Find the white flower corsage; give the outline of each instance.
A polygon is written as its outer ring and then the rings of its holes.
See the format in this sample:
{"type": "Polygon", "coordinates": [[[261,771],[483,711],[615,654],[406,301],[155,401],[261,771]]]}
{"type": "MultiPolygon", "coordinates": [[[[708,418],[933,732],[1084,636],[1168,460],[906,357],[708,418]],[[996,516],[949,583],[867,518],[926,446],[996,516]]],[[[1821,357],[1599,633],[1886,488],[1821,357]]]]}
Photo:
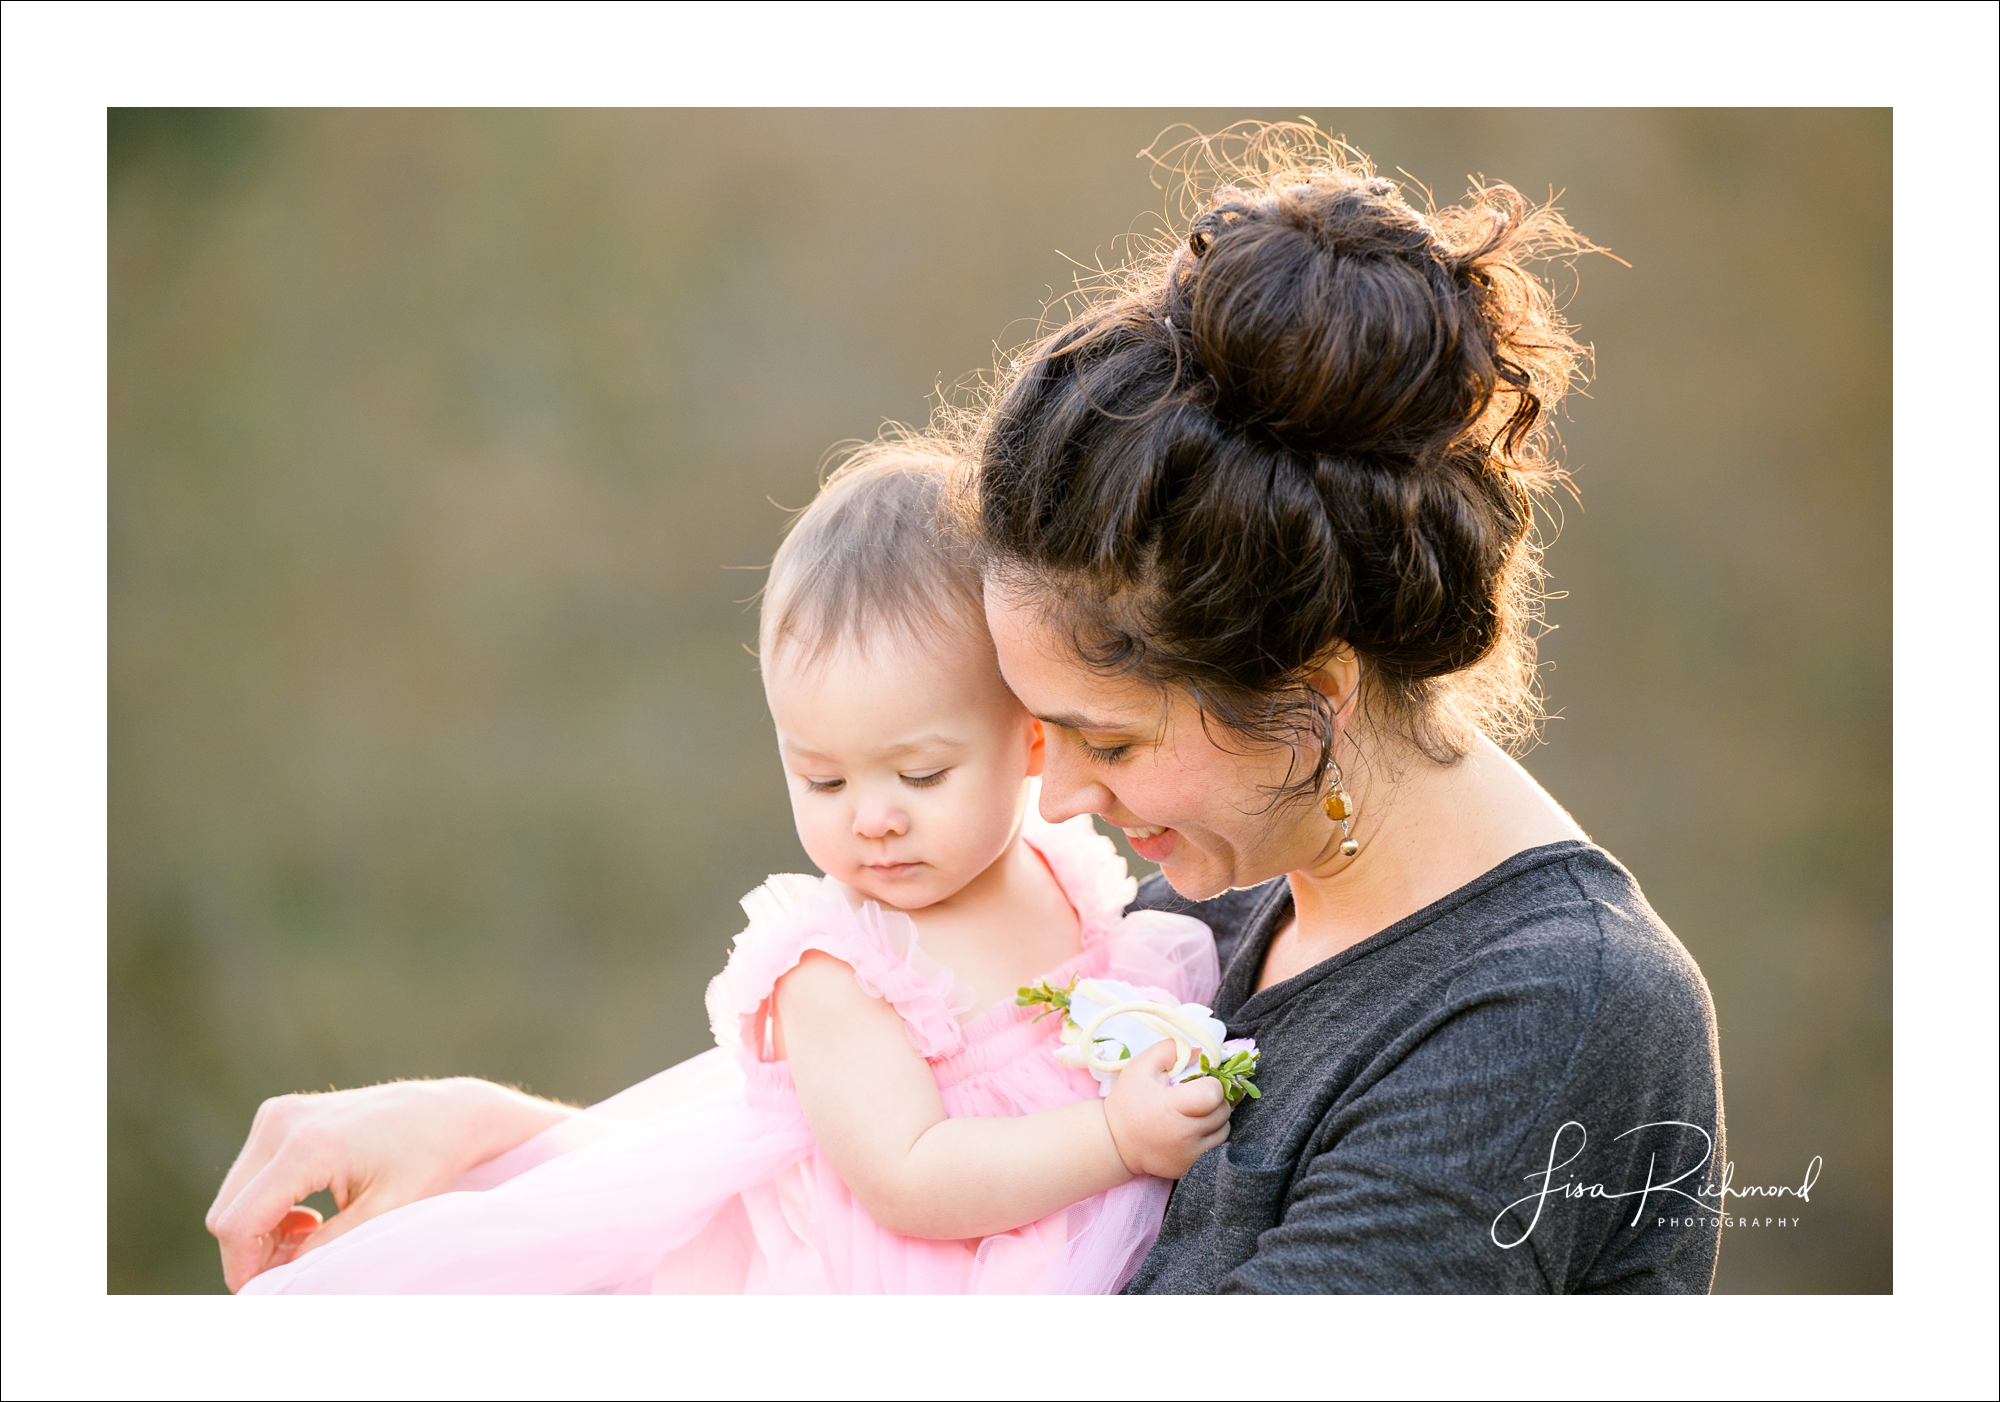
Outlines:
{"type": "Polygon", "coordinates": [[[1057,987],[1046,980],[1017,990],[1017,1006],[1043,1006],[1036,1020],[1055,1012],[1063,1016],[1062,1045],[1054,1054],[1062,1065],[1090,1071],[1107,1096],[1113,1079],[1133,1056],[1160,1041],[1172,1038],[1177,1053],[1169,1078],[1178,1083],[1208,1075],[1220,1080],[1228,1103],[1261,1096],[1253,1081],[1260,1055],[1252,1038],[1225,1040],[1225,1027],[1206,1006],[1151,996],[1152,992],[1117,981],[1073,977],[1067,985],[1057,987]]]}

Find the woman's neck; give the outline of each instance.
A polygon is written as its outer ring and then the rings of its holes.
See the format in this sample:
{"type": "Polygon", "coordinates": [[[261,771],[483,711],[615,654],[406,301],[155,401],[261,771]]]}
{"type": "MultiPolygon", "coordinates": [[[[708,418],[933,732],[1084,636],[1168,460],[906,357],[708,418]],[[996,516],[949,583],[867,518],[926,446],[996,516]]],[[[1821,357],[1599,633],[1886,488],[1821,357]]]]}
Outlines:
{"type": "MultiPolygon", "coordinates": [[[[1410,749],[1395,756],[1393,764],[1377,764],[1348,784],[1358,813],[1352,827],[1360,849],[1352,859],[1339,856],[1337,829],[1314,864],[1287,874],[1294,900],[1295,917],[1273,942],[1257,986],[1261,989],[1313,966],[1451,893],[1521,851],[1563,840],[1588,840],[1583,831],[1518,763],[1481,735],[1467,754],[1452,764],[1439,764],[1410,749]]],[[[1303,821],[1326,822],[1316,811],[1303,821]]]]}

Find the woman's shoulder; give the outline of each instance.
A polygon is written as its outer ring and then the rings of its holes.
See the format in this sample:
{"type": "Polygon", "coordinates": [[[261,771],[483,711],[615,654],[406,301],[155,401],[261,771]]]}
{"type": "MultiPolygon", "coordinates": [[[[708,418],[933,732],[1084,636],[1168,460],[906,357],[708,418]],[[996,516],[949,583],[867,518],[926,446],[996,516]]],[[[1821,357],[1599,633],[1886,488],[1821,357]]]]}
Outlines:
{"type": "MultiPolygon", "coordinates": [[[[1361,943],[1325,965],[1351,972],[1318,992],[1337,996],[1338,988],[1388,982],[1378,993],[1392,1001],[1434,998],[1440,971],[1454,996],[1477,999],[1502,986],[1564,987],[1581,1007],[1609,1002],[1713,1019],[1708,989],[1694,960],[1646,899],[1635,878],[1609,852],[1586,841],[1568,840],[1520,852],[1442,899],[1361,943]]],[[[1181,896],[1157,873],[1141,883],[1129,909],[1166,911],[1194,916],[1211,927],[1222,963],[1289,910],[1290,888],[1284,877],[1198,901],[1181,896]]]]}
{"type": "Polygon", "coordinates": [[[1572,841],[1531,850],[1508,860],[1475,896],[1438,922],[1453,931],[1458,957],[1451,982],[1455,996],[1477,998],[1503,986],[1561,986],[1571,991],[1596,1022],[1607,1018],[1632,1025],[1663,1021],[1713,1026],[1710,992],[1695,960],[1646,899],[1635,877],[1609,853],[1591,843],[1572,841]]]}
{"type": "Polygon", "coordinates": [[[1517,854],[1479,884],[1478,922],[1495,932],[1497,945],[1513,949],[1546,949],[1553,953],[1572,952],[1578,940],[1602,943],[1616,963],[1636,967],[1659,966],[1663,972],[1692,970],[1692,959],[1648,901],[1634,876],[1610,853],[1587,841],[1567,841],[1517,854]]]}
{"type": "Polygon", "coordinates": [[[1719,1047],[1710,992],[1693,958],[1650,906],[1630,872],[1601,847],[1569,839],[1517,854],[1439,903],[1335,958],[1350,961],[1308,993],[1319,1003],[1319,1036],[1332,1047],[1346,1039],[1376,1054],[1401,1046],[1406,1061],[1454,1084],[1481,1084],[1509,1100],[1527,1125],[1532,1104],[1551,1106],[1591,1127],[1644,1120],[1647,1105],[1669,1118],[1720,1128],[1719,1047]]]}

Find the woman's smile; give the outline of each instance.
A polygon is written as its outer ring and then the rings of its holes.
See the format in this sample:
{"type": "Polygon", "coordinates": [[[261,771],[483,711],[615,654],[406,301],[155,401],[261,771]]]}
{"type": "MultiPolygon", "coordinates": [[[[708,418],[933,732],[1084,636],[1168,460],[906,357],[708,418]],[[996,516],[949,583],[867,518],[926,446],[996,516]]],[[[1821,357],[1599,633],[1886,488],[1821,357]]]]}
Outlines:
{"type": "Polygon", "coordinates": [[[1171,854],[1177,844],[1178,835],[1170,828],[1158,824],[1141,827],[1121,829],[1134,851],[1146,860],[1159,864],[1171,854]]]}

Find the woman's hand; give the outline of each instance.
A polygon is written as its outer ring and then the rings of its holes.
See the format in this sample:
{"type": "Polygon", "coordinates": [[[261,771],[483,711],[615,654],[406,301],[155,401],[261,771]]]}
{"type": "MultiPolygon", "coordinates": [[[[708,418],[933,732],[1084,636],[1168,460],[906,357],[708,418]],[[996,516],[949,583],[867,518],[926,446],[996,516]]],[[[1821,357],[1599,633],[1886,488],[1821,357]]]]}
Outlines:
{"type": "Polygon", "coordinates": [[[206,1217],[207,1229],[219,1239],[225,1282],[232,1293],[257,1274],[287,1262],[379,1214],[448,1189],[466,1171],[576,1113],[574,1109],[480,1080],[460,1078],[436,1081],[409,1081],[330,1093],[285,1095],[262,1103],[250,1133],[206,1217]],[[319,1190],[330,1190],[339,1211],[329,1222],[299,1201],[319,1190]]]}
{"type": "Polygon", "coordinates": [[[1176,1053],[1171,1040],[1158,1042],[1139,1054],[1118,1075],[1104,1105],[1106,1120],[1119,1156],[1131,1172],[1178,1180],[1200,1155],[1228,1140],[1230,1112],[1221,1083],[1208,1075],[1177,1085],[1166,1080],[1176,1053]]]}

